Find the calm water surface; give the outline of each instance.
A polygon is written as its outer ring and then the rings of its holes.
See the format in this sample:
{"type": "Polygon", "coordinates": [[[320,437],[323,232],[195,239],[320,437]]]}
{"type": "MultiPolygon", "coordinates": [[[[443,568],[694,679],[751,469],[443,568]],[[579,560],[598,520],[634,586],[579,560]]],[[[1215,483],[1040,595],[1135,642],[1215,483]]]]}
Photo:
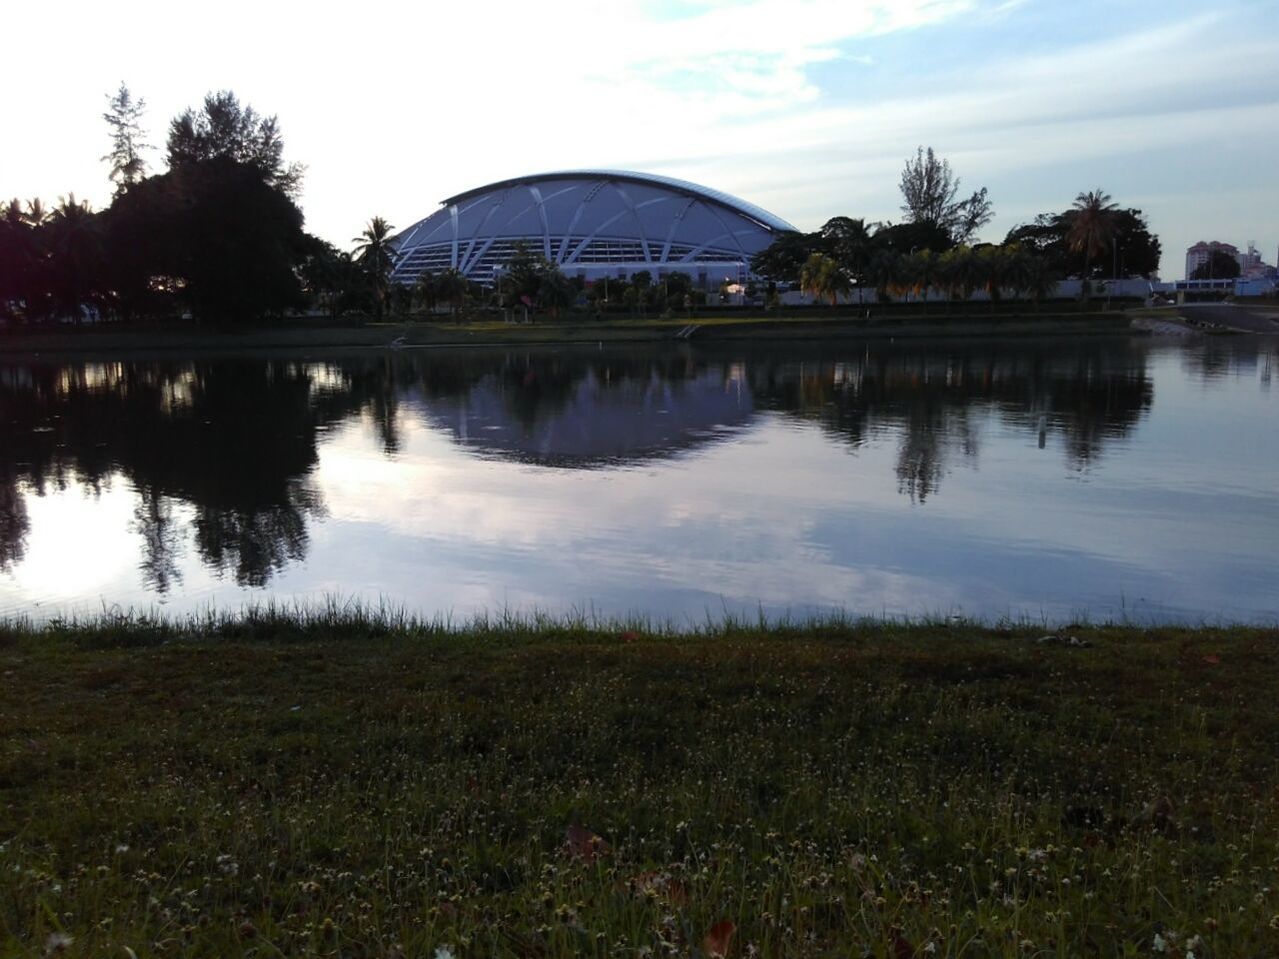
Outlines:
{"type": "Polygon", "coordinates": [[[90,613],[116,607],[178,612],[281,599],[357,598],[462,618],[476,611],[640,613],[683,624],[738,611],[801,615],[836,609],[855,613],[1068,619],[1125,617],[1145,621],[1279,621],[1279,391],[1271,388],[1279,341],[1239,337],[1185,343],[1142,340],[685,347],[638,349],[365,353],[196,360],[0,361],[0,615],[90,613]]]}

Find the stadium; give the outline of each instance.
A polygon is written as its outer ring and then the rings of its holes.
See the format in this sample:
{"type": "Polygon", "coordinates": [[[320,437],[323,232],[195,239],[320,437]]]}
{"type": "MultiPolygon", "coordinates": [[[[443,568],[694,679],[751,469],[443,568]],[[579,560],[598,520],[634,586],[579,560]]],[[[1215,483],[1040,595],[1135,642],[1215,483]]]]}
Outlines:
{"type": "Polygon", "coordinates": [[[793,226],[763,209],[723,193],[688,182],[646,173],[602,170],[577,170],[541,174],[497,182],[447,198],[440,209],[392,238],[397,253],[392,281],[410,286],[424,273],[436,274],[454,268],[473,281],[491,285],[520,245],[557,265],[568,277],[579,277],[589,284],[605,277],[626,279],[638,271],[648,271],[656,282],[675,271],[687,273],[696,287],[707,290],[725,281],[745,281],[751,257],[769,246],[778,233],[793,231],[793,226]]]}

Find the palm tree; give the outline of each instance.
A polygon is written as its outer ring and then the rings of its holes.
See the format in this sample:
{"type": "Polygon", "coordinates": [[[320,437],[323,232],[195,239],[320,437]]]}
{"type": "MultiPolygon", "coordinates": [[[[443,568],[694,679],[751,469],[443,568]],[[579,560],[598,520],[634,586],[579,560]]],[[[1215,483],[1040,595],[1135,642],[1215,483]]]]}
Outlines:
{"type": "Polygon", "coordinates": [[[1025,290],[1032,298],[1037,312],[1039,311],[1041,300],[1051,295],[1058,284],[1058,278],[1043,256],[1028,256],[1025,280],[1025,290]]]}
{"type": "Polygon", "coordinates": [[[464,274],[455,268],[451,268],[442,272],[436,279],[436,289],[438,297],[448,301],[451,313],[456,316],[462,307],[467,289],[467,280],[464,274]]]}
{"type": "Polygon", "coordinates": [[[433,314],[438,302],[439,296],[435,275],[428,271],[424,271],[418,278],[414,286],[414,292],[418,307],[433,314]]]}
{"type": "Polygon", "coordinates": [[[30,322],[47,314],[49,259],[47,247],[47,213],[39,198],[28,201],[24,207],[21,201],[15,198],[5,205],[0,246],[6,268],[0,279],[0,295],[4,298],[6,311],[14,314],[20,302],[23,319],[30,322]]]}
{"type": "Polygon", "coordinates": [[[388,279],[397,253],[391,242],[392,227],[382,216],[374,216],[359,236],[353,238],[355,259],[372,281],[374,292],[375,314],[379,321],[382,317],[388,279]]]}
{"type": "Polygon", "coordinates": [[[892,292],[901,288],[903,269],[902,257],[898,253],[885,249],[876,254],[871,260],[867,269],[867,278],[875,287],[879,301],[884,304],[890,300],[892,292]]]}
{"type": "Polygon", "coordinates": [[[851,284],[846,273],[834,259],[822,253],[812,253],[801,269],[800,276],[801,291],[820,300],[829,297],[832,307],[836,306],[840,293],[847,294],[851,289],[851,284]]]}
{"type": "Polygon", "coordinates": [[[993,313],[997,302],[1001,299],[1005,287],[1010,286],[1015,268],[1014,262],[1016,254],[1013,249],[1003,246],[989,246],[981,249],[978,255],[981,275],[981,282],[988,295],[990,311],[993,313]]]}
{"type": "Polygon", "coordinates": [[[37,197],[27,202],[27,210],[22,216],[25,221],[33,228],[37,228],[44,224],[47,217],[47,212],[44,207],[42,201],[37,197]]]}
{"type": "Polygon", "coordinates": [[[1083,300],[1087,302],[1089,291],[1089,275],[1092,258],[1108,247],[1114,234],[1118,209],[1111,201],[1111,197],[1102,190],[1098,189],[1077,195],[1071,210],[1067,211],[1068,223],[1066,238],[1068,245],[1073,252],[1084,254],[1084,268],[1081,275],[1083,300]]]}
{"type": "Polygon", "coordinates": [[[938,279],[938,258],[930,249],[924,249],[907,256],[903,265],[903,280],[921,303],[922,312],[927,313],[927,297],[938,279]]]}
{"type": "Polygon", "coordinates": [[[28,228],[23,217],[21,201],[15,198],[5,205],[0,215],[0,263],[5,264],[5,269],[0,272],[0,316],[16,316],[16,303],[20,299],[27,266],[28,228]]]}
{"type": "Polygon", "coordinates": [[[543,272],[539,283],[538,300],[540,306],[549,311],[553,319],[558,319],[561,310],[569,308],[574,302],[576,292],[570,280],[556,267],[552,265],[543,272]]]}
{"type": "Polygon", "coordinates": [[[62,199],[47,220],[47,228],[50,238],[51,268],[54,292],[63,312],[79,323],[81,308],[101,266],[102,256],[102,245],[97,223],[87,202],[78,202],[73,193],[62,199]]]}
{"type": "Polygon", "coordinates": [[[984,277],[983,263],[970,247],[963,245],[950,249],[942,257],[942,265],[948,281],[948,288],[952,298],[958,293],[965,302],[970,299],[975,289],[982,285],[984,277]]]}

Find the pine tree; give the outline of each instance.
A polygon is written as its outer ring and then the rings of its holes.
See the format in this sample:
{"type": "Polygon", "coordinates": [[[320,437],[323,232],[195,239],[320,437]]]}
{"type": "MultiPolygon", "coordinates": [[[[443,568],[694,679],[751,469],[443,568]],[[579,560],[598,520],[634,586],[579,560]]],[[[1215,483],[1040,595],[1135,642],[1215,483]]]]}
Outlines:
{"type": "Polygon", "coordinates": [[[145,108],[145,99],[134,98],[124,82],[115,94],[108,97],[109,102],[108,111],[102,115],[111,130],[112,148],[101,160],[111,163],[110,179],[115,182],[117,195],[121,194],[145,176],[146,164],[141,152],[153,148],[143,141],[144,133],[140,121],[145,108]]]}

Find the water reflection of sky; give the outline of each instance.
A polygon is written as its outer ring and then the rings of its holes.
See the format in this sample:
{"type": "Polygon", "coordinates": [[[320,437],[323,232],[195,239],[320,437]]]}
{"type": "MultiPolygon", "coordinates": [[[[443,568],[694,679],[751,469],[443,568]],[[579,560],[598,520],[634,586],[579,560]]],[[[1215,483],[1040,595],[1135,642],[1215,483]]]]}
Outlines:
{"type": "Polygon", "coordinates": [[[429,370],[322,424],[305,484],[310,501],[303,554],[273,565],[263,587],[244,587],[189,544],[210,510],[169,497],[172,585],[166,594],[147,588],[139,568],[139,543],[153,526],[139,518],[138,474],[115,474],[94,494],[71,473],[39,495],[21,486],[29,529],[19,561],[0,573],[0,611],[93,610],[112,604],[186,609],[278,598],[356,597],[461,617],[482,610],[636,613],[683,623],[734,613],[804,614],[833,609],[872,614],[965,614],[989,617],[1279,620],[1272,570],[1279,536],[1279,433],[1266,377],[1271,352],[1142,347],[1103,349],[1075,368],[1043,370],[1044,356],[933,362],[900,355],[878,369],[863,356],[846,389],[829,361],[716,357],[672,376],[631,374],[619,385],[599,375],[552,377],[530,395],[527,375],[484,371],[444,388],[429,370]]]}

